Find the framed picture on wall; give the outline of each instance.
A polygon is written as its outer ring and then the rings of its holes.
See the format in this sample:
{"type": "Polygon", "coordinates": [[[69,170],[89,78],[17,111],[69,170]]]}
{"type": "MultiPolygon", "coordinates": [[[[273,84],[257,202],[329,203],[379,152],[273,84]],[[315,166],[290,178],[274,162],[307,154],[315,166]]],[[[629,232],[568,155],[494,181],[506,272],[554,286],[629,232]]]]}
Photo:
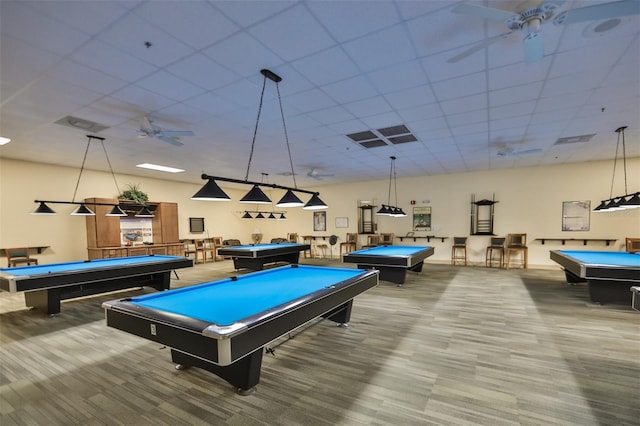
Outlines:
{"type": "Polygon", "coordinates": [[[590,227],[590,200],[584,201],[564,201],[562,204],[562,231],[589,231],[590,227]]]}
{"type": "Polygon", "coordinates": [[[413,231],[431,231],[431,207],[413,207],[413,231]]]}
{"type": "Polygon", "coordinates": [[[336,217],[335,220],[335,227],[338,228],[348,228],[348,217],[336,217]]]}
{"type": "Polygon", "coordinates": [[[313,227],[314,231],[326,231],[326,212],[324,211],[315,211],[317,212],[313,212],[313,227]]]}
{"type": "Polygon", "coordinates": [[[204,223],[204,218],[198,218],[192,217],[190,218],[189,219],[189,225],[190,233],[204,233],[205,228],[204,223]]]}

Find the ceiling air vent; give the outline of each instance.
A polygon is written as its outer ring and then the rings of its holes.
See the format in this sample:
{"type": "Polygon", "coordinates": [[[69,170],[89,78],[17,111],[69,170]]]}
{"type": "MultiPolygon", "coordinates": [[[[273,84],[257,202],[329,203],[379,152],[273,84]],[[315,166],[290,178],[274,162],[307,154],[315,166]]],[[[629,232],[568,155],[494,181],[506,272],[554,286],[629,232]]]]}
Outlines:
{"type": "Polygon", "coordinates": [[[581,135],[577,136],[565,137],[557,139],[554,145],[561,145],[566,144],[579,143],[588,142],[592,137],[596,135],[597,134],[588,134],[586,135],[581,135]]]}
{"type": "Polygon", "coordinates": [[[71,116],[67,116],[62,118],[54,123],[75,128],[80,129],[86,132],[91,132],[95,133],[106,129],[109,127],[98,123],[80,118],[71,116]]]}
{"type": "Polygon", "coordinates": [[[387,146],[391,144],[399,144],[418,141],[417,139],[405,125],[404,124],[382,128],[375,130],[368,130],[346,135],[349,138],[365,148],[371,148],[383,146],[387,146]]]}

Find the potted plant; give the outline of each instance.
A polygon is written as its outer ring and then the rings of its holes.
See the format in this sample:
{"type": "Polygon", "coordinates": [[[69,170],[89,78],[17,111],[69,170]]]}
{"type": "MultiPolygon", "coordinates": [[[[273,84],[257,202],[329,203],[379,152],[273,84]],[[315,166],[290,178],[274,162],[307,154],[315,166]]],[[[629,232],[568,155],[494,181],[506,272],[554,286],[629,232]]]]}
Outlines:
{"type": "Polygon", "coordinates": [[[133,201],[138,204],[145,205],[149,198],[147,194],[141,190],[137,184],[128,184],[127,189],[122,192],[119,196],[120,199],[133,201]]]}

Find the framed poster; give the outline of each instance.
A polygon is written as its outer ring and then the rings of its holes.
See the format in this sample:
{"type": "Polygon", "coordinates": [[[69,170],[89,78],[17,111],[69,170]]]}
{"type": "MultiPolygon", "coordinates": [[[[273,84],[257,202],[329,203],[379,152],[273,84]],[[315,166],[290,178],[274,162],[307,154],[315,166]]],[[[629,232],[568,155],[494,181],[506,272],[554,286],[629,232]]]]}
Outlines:
{"type": "Polygon", "coordinates": [[[326,211],[317,211],[313,212],[313,227],[314,231],[326,231],[326,211]]]}
{"type": "Polygon", "coordinates": [[[413,231],[431,231],[431,207],[413,207],[413,231]]]}
{"type": "Polygon", "coordinates": [[[590,227],[590,200],[584,201],[564,201],[562,204],[562,231],[589,231],[590,227]]]}
{"type": "Polygon", "coordinates": [[[348,228],[348,217],[336,217],[335,222],[335,227],[338,228],[348,228]]]}

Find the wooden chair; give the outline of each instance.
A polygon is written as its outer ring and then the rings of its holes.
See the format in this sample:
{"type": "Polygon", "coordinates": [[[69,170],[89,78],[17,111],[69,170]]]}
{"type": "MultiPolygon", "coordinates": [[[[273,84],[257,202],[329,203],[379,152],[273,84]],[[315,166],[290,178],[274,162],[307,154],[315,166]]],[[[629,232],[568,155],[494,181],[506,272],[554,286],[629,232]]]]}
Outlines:
{"type": "Polygon", "coordinates": [[[346,253],[357,250],[357,244],[358,234],[356,233],[347,233],[346,236],[346,241],[340,243],[340,256],[342,259],[343,247],[346,253]]]}
{"type": "Polygon", "coordinates": [[[288,233],[287,236],[287,240],[292,243],[297,243],[298,241],[298,234],[296,233],[288,233]]]}
{"type": "Polygon", "coordinates": [[[526,234],[508,234],[506,244],[505,260],[506,270],[511,266],[511,259],[514,254],[521,254],[520,263],[524,269],[528,268],[528,248],[526,244],[526,234]]]}
{"type": "Polygon", "coordinates": [[[223,238],[220,236],[216,237],[212,237],[212,241],[214,249],[215,250],[214,255],[216,260],[219,260],[224,259],[218,255],[217,250],[221,247],[223,246],[223,238]]]}
{"type": "Polygon", "coordinates": [[[454,237],[454,242],[452,246],[451,259],[451,264],[456,265],[458,261],[463,261],[465,266],[467,265],[467,237],[454,237]]]}
{"type": "Polygon", "coordinates": [[[321,258],[326,258],[326,251],[329,247],[329,246],[325,240],[323,238],[322,242],[316,243],[316,252],[320,255],[321,253],[321,258]]]}
{"type": "Polygon", "coordinates": [[[33,264],[38,266],[38,259],[30,257],[28,248],[5,248],[5,254],[7,258],[8,263],[8,267],[15,267],[19,265],[23,265],[29,266],[33,264]]]}
{"type": "Polygon", "coordinates": [[[303,252],[304,258],[308,258],[306,257],[313,258],[313,250],[312,252],[313,246],[313,240],[312,236],[308,235],[304,235],[306,236],[302,236],[303,242],[304,244],[308,244],[310,247],[310,249],[306,250],[303,252]]]}
{"type": "Polygon", "coordinates": [[[197,263],[197,253],[196,246],[194,240],[188,239],[184,239],[180,241],[183,243],[184,247],[184,256],[187,257],[193,257],[194,259],[194,263],[197,263]]]}
{"type": "Polygon", "coordinates": [[[375,247],[380,245],[380,236],[376,234],[372,235],[368,235],[367,238],[367,244],[362,247],[364,248],[368,248],[375,247]]]}
{"type": "Polygon", "coordinates": [[[212,262],[216,262],[216,249],[212,238],[207,238],[200,241],[200,245],[199,249],[202,254],[203,258],[203,263],[206,263],[208,256],[212,262]]]}
{"type": "Polygon", "coordinates": [[[394,237],[394,233],[382,233],[380,234],[381,238],[381,244],[384,245],[393,245],[394,237]]]}
{"type": "Polygon", "coordinates": [[[625,241],[626,252],[631,253],[640,253],[640,238],[626,238],[625,241]]]}
{"type": "Polygon", "coordinates": [[[504,266],[504,262],[505,252],[504,245],[507,238],[499,237],[491,237],[490,245],[486,247],[485,267],[492,267],[496,260],[495,254],[497,253],[497,257],[498,267],[501,268],[504,266]]]}

